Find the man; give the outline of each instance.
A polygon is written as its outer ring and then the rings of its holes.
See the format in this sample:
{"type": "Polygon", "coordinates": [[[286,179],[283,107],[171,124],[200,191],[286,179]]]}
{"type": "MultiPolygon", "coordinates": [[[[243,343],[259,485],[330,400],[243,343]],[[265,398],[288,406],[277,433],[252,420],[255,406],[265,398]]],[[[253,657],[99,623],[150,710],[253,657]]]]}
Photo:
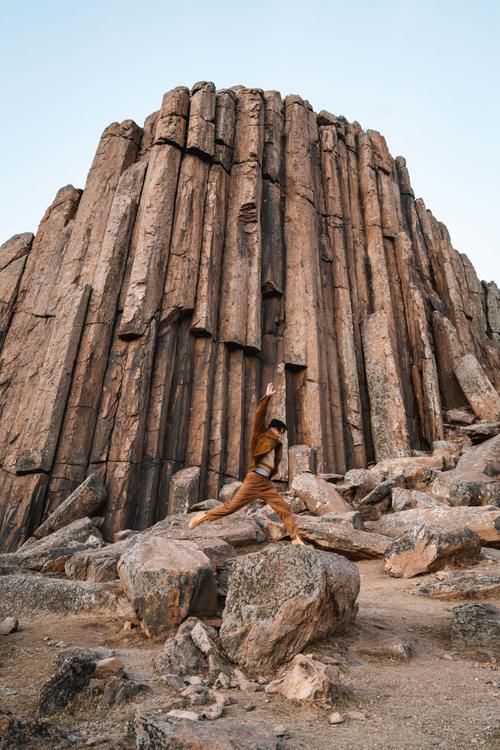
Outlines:
{"type": "Polygon", "coordinates": [[[189,528],[194,528],[202,523],[217,520],[238,510],[255,499],[261,499],[267,504],[279,515],[292,539],[292,544],[304,544],[299,535],[293,514],[285,501],[277,491],[271,479],[277,472],[282,456],[282,448],[281,435],[287,430],[286,426],[280,419],[272,419],[267,428],[265,422],[269,401],[275,392],[274,386],[271,382],[267,387],[265,396],[259,401],[256,412],[250,447],[251,452],[249,469],[241,487],[229,501],[210,510],[198,513],[189,523],[189,528]]]}

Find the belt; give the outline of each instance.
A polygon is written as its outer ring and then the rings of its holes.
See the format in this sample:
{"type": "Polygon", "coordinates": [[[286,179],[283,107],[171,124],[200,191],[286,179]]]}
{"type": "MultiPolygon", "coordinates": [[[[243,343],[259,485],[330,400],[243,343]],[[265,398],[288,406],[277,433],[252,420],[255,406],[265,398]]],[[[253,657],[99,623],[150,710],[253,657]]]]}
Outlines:
{"type": "Polygon", "coordinates": [[[258,466],[257,466],[254,471],[258,474],[263,476],[267,478],[270,478],[271,474],[271,472],[262,467],[258,466]]]}

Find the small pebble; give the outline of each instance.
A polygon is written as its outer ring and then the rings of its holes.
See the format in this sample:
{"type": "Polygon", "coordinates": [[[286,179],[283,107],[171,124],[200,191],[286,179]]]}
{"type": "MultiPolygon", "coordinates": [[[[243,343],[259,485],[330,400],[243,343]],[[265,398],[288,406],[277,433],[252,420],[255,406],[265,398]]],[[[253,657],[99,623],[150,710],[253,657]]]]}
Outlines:
{"type": "Polygon", "coordinates": [[[250,704],[245,704],[243,707],[246,712],[250,712],[255,710],[256,709],[256,705],[252,703],[248,703],[250,704]]]}
{"type": "Polygon", "coordinates": [[[15,632],[19,629],[19,624],[18,620],[14,617],[7,617],[2,621],[0,623],[0,635],[8,635],[15,632]]]}
{"type": "Polygon", "coordinates": [[[349,718],[353,720],[364,720],[368,717],[362,712],[352,710],[354,711],[348,711],[347,714],[348,718],[349,718]]]}
{"type": "Polygon", "coordinates": [[[289,733],[285,725],[281,724],[275,726],[274,730],[274,734],[279,737],[285,737],[289,735],[289,733]]]}
{"type": "Polygon", "coordinates": [[[344,722],[344,716],[338,712],[333,712],[329,717],[329,723],[333,725],[340,724],[344,722]]]}

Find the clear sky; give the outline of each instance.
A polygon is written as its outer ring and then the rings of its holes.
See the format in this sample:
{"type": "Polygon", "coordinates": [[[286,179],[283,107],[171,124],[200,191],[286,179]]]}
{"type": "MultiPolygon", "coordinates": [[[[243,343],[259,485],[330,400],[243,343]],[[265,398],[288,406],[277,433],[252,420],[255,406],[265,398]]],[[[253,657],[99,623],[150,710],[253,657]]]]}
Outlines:
{"type": "Polygon", "coordinates": [[[406,156],[415,192],[448,228],[455,248],[469,255],[481,279],[500,281],[500,245],[498,237],[500,150],[498,127],[500,116],[500,0],[359,0],[352,2],[333,0],[190,0],[186,1],[133,0],[0,0],[0,84],[1,102],[0,243],[15,233],[34,230],[58,188],[68,183],[82,188],[101,132],[109,122],[130,118],[141,124],[147,115],[159,107],[164,90],[210,79],[220,88],[240,84],[302,95],[316,108],[339,114],[385,134],[392,154],[406,156]]]}

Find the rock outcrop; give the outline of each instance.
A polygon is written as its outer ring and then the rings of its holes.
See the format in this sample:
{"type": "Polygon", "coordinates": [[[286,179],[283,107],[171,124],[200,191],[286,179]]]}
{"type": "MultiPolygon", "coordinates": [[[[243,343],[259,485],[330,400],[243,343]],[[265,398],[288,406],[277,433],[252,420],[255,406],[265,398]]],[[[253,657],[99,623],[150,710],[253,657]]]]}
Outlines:
{"type": "MultiPolygon", "coordinates": [[[[0,549],[11,552],[31,536],[92,472],[99,474],[108,494],[103,531],[109,541],[121,528],[145,529],[174,511],[189,511],[198,500],[217,497],[221,485],[241,479],[245,471],[253,408],[265,382],[277,385],[271,412],[289,424],[288,444],[306,446],[303,457],[294,456],[292,469],[342,474],[377,460],[408,456],[444,438],[443,411],[472,410],[479,418],[498,422],[500,374],[500,297],[496,283],[481,283],[467,257],[453,249],[447,229],[414,195],[405,159],[392,157],[382,134],[323,111],[317,114],[300,96],[240,87],[218,91],[210,81],[167,91],[158,110],[140,127],[130,120],[109,125],[102,135],[83,191],[67,186],[58,191],[35,235],[19,234],[0,246],[0,549]],[[183,468],[189,475],[171,480],[183,468]]],[[[277,480],[288,480],[286,459],[277,480]]]]}

